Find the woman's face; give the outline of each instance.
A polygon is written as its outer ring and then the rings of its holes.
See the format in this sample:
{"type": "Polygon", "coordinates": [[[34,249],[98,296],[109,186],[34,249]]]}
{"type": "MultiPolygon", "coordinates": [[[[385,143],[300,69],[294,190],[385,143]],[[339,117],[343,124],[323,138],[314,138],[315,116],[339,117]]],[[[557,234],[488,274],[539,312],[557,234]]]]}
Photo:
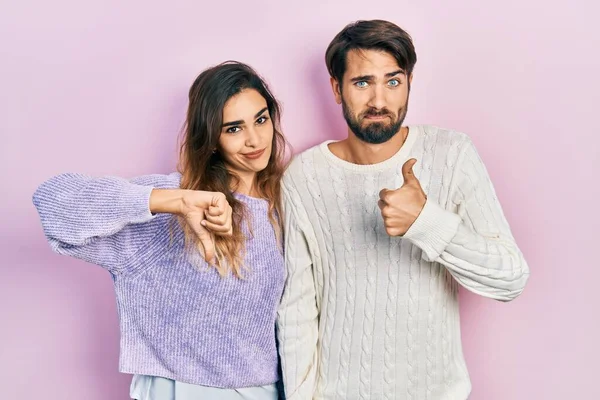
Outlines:
{"type": "Polygon", "coordinates": [[[228,99],[223,110],[223,122],[219,139],[219,151],[226,163],[229,170],[235,173],[244,180],[254,178],[256,174],[267,167],[271,154],[274,129],[265,99],[255,89],[247,89],[228,99]]]}

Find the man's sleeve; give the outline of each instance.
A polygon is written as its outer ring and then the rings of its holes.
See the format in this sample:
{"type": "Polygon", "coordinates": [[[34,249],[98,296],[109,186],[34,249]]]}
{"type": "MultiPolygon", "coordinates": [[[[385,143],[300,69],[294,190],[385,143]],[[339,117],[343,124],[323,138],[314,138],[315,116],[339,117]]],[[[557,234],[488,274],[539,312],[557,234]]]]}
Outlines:
{"type": "Polygon", "coordinates": [[[284,190],[284,225],[286,280],[281,303],[278,314],[278,331],[279,351],[281,360],[285,398],[289,400],[306,399],[312,399],[316,384],[317,366],[318,311],[317,307],[315,285],[313,277],[313,263],[307,240],[300,226],[291,192],[284,190]]]}
{"type": "Polygon", "coordinates": [[[520,250],[515,242],[487,171],[472,142],[468,140],[463,149],[459,158],[450,190],[452,199],[458,206],[457,214],[446,210],[429,198],[421,213],[404,237],[423,250],[424,256],[428,261],[434,261],[444,265],[459,283],[469,290],[483,296],[503,301],[511,301],[523,291],[529,276],[529,268],[520,250]]]}

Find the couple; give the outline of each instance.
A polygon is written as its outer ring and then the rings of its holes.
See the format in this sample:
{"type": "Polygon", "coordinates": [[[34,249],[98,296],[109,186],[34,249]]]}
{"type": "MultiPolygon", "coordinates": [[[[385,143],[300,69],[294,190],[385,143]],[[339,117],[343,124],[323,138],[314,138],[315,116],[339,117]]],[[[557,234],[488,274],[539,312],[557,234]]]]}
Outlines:
{"type": "Polygon", "coordinates": [[[285,161],[286,141],[280,131],[280,107],[263,80],[247,65],[230,61],[202,72],[191,87],[179,173],[145,176],[129,180],[114,177],[94,178],[79,174],[64,174],[49,179],[37,189],[33,197],[46,235],[54,251],[104,266],[113,276],[120,319],[121,337],[120,371],[133,374],[131,397],[138,400],[247,399],[383,399],[467,399],[471,387],[461,348],[457,291],[459,284],[479,295],[509,302],[522,292],[530,271],[514,240],[483,163],[467,135],[430,126],[403,126],[416,57],[410,35],[391,22],[375,20],[349,24],[332,40],[325,54],[334,95],[348,125],[348,138],[338,142],[327,141],[295,157],[288,167],[285,161]]]}

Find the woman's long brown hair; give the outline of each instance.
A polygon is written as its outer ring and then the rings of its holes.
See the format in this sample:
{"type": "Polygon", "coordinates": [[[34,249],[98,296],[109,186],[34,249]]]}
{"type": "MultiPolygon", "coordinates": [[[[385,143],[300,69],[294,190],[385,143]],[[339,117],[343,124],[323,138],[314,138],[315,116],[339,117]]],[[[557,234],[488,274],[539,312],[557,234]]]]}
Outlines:
{"type": "MultiPolygon", "coordinates": [[[[287,152],[287,144],[280,127],[281,107],[262,78],[249,66],[239,62],[229,61],[203,71],[196,79],[189,91],[189,103],[180,151],[179,170],[182,176],[180,187],[186,189],[221,192],[225,194],[233,210],[233,233],[230,237],[214,236],[217,258],[215,265],[221,276],[226,276],[231,272],[234,276],[242,277],[246,237],[241,227],[244,221],[250,226],[244,204],[235,198],[233,194],[239,182],[238,178],[228,170],[224,160],[217,150],[223,121],[223,110],[226,103],[230,98],[245,90],[255,89],[266,101],[274,131],[271,154],[267,167],[258,173],[256,180],[258,195],[269,202],[269,218],[279,242],[281,242],[281,216],[281,179],[285,169],[287,152]]],[[[188,249],[197,249],[199,245],[197,237],[186,223],[179,219],[184,232],[188,249]]]]}

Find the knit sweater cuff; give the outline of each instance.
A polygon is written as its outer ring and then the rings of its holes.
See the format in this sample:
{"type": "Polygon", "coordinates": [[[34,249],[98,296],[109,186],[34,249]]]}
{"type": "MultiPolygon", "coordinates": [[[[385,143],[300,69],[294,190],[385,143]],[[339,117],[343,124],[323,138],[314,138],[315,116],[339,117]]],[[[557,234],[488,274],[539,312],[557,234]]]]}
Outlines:
{"type": "Polygon", "coordinates": [[[123,194],[123,206],[129,208],[129,213],[130,215],[128,223],[144,223],[152,220],[155,216],[150,211],[150,197],[154,187],[150,186],[145,186],[133,184],[129,184],[127,189],[123,194]]]}
{"type": "Polygon", "coordinates": [[[428,199],[423,209],[418,217],[403,237],[409,240],[423,251],[426,260],[432,262],[436,260],[445,249],[456,234],[459,226],[461,222],[461,218],[457,215],[444,209],[433,201],[428,199]]]}

